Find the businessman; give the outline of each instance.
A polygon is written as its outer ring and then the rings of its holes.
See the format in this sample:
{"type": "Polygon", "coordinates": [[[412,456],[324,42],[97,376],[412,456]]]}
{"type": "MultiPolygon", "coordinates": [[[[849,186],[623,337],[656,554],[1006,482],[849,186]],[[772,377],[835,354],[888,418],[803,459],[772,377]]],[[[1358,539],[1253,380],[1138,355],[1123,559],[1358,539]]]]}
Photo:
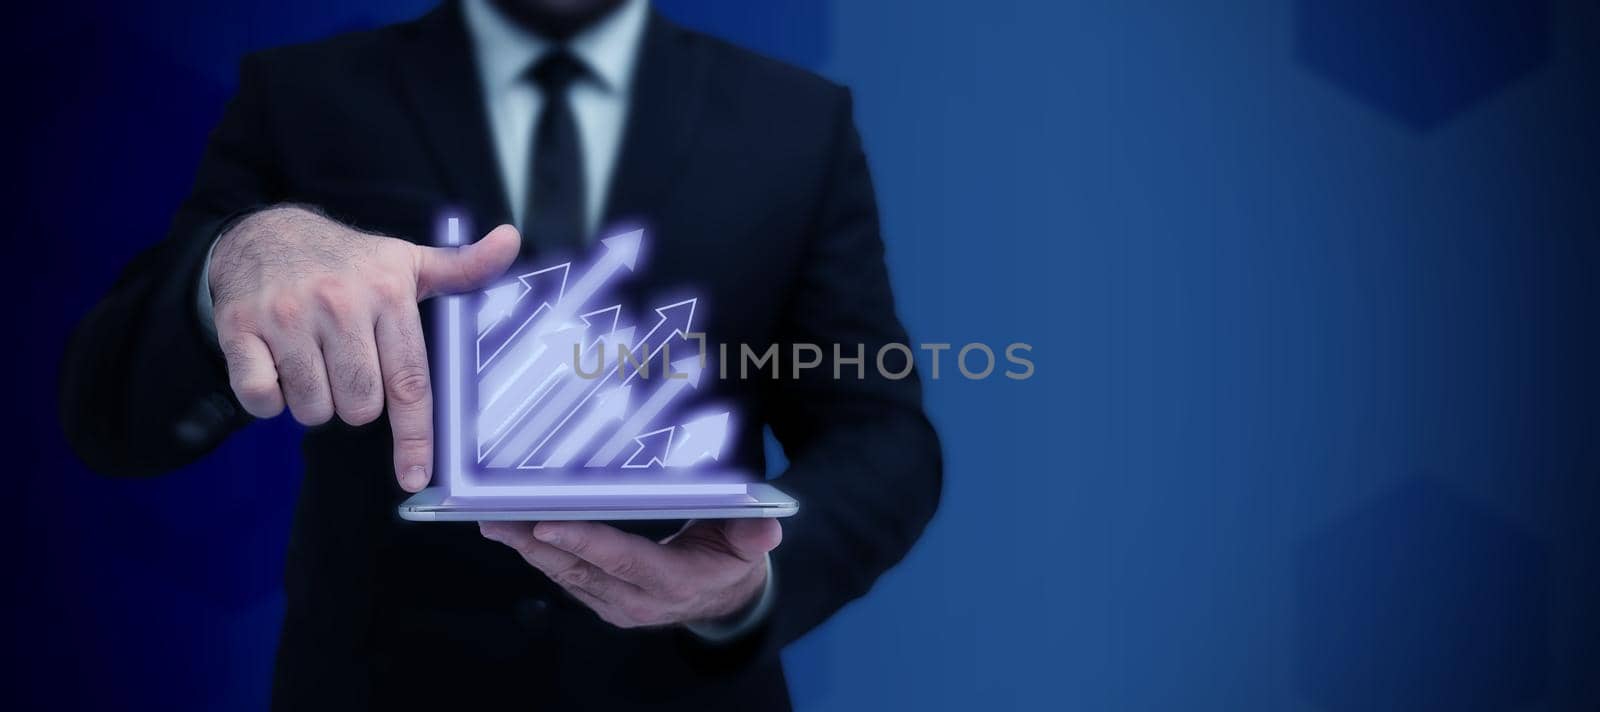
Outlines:
{"type": "Polygon", "coordinates": [[[941,483],[940,445],[921,408],[918,379],[816,369],[794,378],[719,381],[708,391],[746,416],[728,461],[752,472],[765,471],[760,430],[770,426],[790,462],[781,484],[803,503],[794,519],[611,526],[599,523],[409,524],[393,515],[397,502],[430,482],[434,461],[431,378],[422,299],[486,287],[516,262],[576,253],[616,226],[646,226],[653,242],[648,264],[627,286],[631,301],[692,287],[706,303],[705,332],[727,343],[878,345],[908,340],[894,312],[870,180],[844,88],[668,22],[641,0],[460,0],[413,22],[250,55],[242,62],[240,88],[210,138],[193,187],[164,240],[141,254],[76,330],[62,370],[62,421],[74,449],[95,469],[122,476],[158,473],[192,462],[250,421],[287,411],[305,426],[305,473],[285,571],[288,603],[273,687],[276,708],[519,708],[785,709],[790,704],[777,652],[858,596],[907,552],[937,507],[941,483]],[[439,214],[448,208],[484,230],[475,244],[453,249],[428,246],[439,214]]]}

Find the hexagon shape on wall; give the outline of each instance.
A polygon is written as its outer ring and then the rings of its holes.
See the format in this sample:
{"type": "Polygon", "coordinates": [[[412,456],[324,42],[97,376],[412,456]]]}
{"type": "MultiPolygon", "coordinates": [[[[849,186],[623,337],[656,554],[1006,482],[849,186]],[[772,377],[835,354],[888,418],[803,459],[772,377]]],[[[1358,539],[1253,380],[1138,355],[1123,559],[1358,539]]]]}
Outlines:
{"type": "Polygon", "coordinates": [[[1430,130],[1540,66],[1546,58],[1549,39],[1548,0],[1297,0],[1295,16],[1295,51],[1297,61],[1354,96],[1418,130],[1430,130]]]}
{"type": "Polygon", "coordinates": [[[1549,667],[1547,551],[1521,529],[1431,481],[1417,479],[1315,532],[1296,550],[1295,571],[1297,678],[1308,699],[1329,712],[1434,709],[1495,711],[1517,709],[1543,696],[1549,667]]]}

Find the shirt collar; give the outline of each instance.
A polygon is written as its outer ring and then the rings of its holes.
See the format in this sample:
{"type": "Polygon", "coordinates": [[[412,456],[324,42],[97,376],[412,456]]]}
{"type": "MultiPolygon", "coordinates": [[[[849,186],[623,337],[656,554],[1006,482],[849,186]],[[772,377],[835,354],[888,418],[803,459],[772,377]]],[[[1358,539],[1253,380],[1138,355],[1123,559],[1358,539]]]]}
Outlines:
{"type": "MultiPolygon", "coordinates": [[[[525,29],[507,18],[487,0],[466,0],[463,4],[466,25],[473,42],[475,54],[486,88],[492,91],[500,91],[523,81],[528,68],[555,45],[549,40],[525,29]]],[[[576,35],[567,44],[568,49],[586,64],[602,88],[626,92],[630,86],[635,62],[648,16],[647,0],[627,0],[624,4],[592,26],[576,35]]]]}

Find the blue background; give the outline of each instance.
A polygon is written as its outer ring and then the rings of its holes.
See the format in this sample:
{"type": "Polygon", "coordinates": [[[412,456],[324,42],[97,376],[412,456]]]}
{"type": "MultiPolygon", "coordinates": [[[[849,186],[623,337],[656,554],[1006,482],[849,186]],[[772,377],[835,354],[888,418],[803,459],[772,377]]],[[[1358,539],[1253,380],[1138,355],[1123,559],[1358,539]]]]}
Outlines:
{"type": "MultiPolygon", "coordinates": [[[[928,384],[928,406],[948,445],[944,507],[917,549],[872,592],[785,652],[796,704],[804,709],[1594,709],[1600,705],[1600,376],[1600,272],[1600,4],[1533,0],[1296,0],[1037,2],[674,2],[660,3],[667,14],[850,85],[880,193],[890,264],[905,320],[918,341],[1033,343],[1037,374],[1029,381],[944,379],[928,384]]],[[[55,421],[54,380],[66,333],[135,251],[163,233],[245,51],[416,16],[427,2],[256,0],[226,3],[52,3],[9,12],[10,239],[4,242],[22,345],[5,350],[12,386],[7,508],[6,698],[30,706],[262,709],[283,602],[280,574],[299,465],[293,424],[258,423],[199,464],[157,480],[113,481],[91,474],[69,454],[55,421]]]]}

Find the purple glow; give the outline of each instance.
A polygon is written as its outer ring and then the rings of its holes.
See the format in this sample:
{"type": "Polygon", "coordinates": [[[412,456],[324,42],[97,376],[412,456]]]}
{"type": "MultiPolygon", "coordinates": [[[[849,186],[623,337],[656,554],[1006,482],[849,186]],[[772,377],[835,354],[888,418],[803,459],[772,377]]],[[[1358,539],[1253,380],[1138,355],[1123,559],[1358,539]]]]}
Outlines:
{"type": "Polygon", "coordinates": [[[600,431],[626,415],[633,386],[614,387],[599,397],[595,404],[571,429],[567,436],[554,448],[550,457],[537,467],[558,469],[568,467],[600,431]]]}
{"type": "Polygon", "coordinates": [[[670,451],[675,428],[670,426],[631,438],[636,445],[633,454],[629,456],[622,466],[625,469],[642,469],[663,466],[663,461],[670,451]]]}
{"type": "MultiPolygon", "coordinates": [[[[725,410],[700,418],[681,418],[679,411],[689,392],[699,387],[704,365],[699,343],[684,336],[693,332],[698,300],[692,296],[657,307],[649,330],[630,323],[620,301],[610,297],[615,282],[638,267],[645,240],[641,229],[604,239],[590,263],[569,262],[518,273],[479,293],[440,298],[436,338],[443,339],[440,386],[440,453],[445,482],[453,496],[525,496],[556,493],[623,491],[733,491],[749,478],[713,467],[728,444],[732,414],[725,410]]],[[[446,219],[441,244],[462,245],[462,225],[457,218],[446,219]]]]}
{"type": "Polygon", "coordinates": [[[678,427],[679,432],[670,454],[664,461],[665,467],[689,467],[705,459],[715,460],[719,458],[729,436],[729,412],[723,412],[696,419],[678,427]]]}
{"type": "Polygon", "coordinates": [[[698,355],[672,364],[672,373],[668,373],[664,381],[642,405],[625,419],[623,423],[586,463],[586,467],[606,467],[611,465],[624,448],[648,426],[654,422],[683,391],[689,388],[698,387],[702,371],[698,355]]]}

